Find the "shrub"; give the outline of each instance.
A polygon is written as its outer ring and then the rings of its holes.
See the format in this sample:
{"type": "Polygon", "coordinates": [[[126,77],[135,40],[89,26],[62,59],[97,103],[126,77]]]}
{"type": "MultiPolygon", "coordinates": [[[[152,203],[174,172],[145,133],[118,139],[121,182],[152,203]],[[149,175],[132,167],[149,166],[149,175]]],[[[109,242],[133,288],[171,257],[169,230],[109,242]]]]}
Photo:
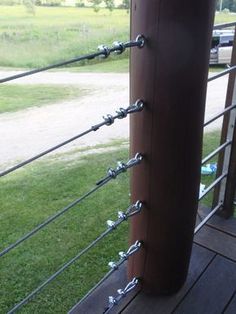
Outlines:
{"type": "Polygon", "coordinates": [[[1,0],[0,3],[0,5],[7,5],[11,6],[14,5],[21,4],[21,0],[1,0]]]}
{"type": "Polygon", "coordinates": [[[76,7],[85,7],[85,2],[84,4],[83,0],[78,0],[76,3],[76,7]]]}

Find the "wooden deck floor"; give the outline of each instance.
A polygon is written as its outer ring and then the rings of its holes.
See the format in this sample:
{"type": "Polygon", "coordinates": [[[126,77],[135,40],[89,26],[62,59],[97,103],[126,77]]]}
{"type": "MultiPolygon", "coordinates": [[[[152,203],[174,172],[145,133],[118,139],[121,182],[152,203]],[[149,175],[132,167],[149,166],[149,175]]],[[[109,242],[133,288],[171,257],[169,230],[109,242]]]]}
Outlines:
{"type": "MultiPolygon", "coordinates": [[[[123,300],[121,304],[116,306],[111,313],[135,314],[168,314],[172,313],[179,314],[216,314],[220,313],[231,314],[236,314],[236,219],[225,220],[215,215],[206,226],[202,228],[195,237],[189,273],[187,281],[182,289],[176,294],[169,297],[154,297],[148,296],[137,290],[133,292],[123,300]]],[[[127,282],[125,266],[121,270],[116,272],[86,300],[80,305],[73,308],[69,314],[97,314],[102,314],[107,304],[107,299],[109,295],[117,295],[116,290],[125,286],[127,282]]]]}

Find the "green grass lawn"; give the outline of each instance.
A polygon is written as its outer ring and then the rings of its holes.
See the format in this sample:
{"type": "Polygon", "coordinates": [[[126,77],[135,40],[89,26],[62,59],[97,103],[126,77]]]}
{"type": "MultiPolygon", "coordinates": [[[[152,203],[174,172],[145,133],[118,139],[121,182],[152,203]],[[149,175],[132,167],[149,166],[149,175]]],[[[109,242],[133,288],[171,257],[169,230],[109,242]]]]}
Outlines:
{"type": "MultiPolygon", "coordinates": [[[[115,40],[125,41],[129,39],[129,14],[124,10],[115,10],[111,13],[105,9],[101,9],[97,14],[90,8],[40,7],[36,7],[36,15],[31,15],[27,12],[24,6],[1,6],[0,15],[0,38],[1,42],[0,57],[0,67],[15,68],[32,68],[44,66],[59,61],[67,59],[96,50],[97,46],[102,43],[110,45],[115,40]]],[[[112,72],[121,72],[128,71],[128,52],[121,56],[112,57],[104,64],[98,61],[100,60],[89,62],[93,66],[87,66],[80,70],[80,65],[87,65],[86,62],[71,66],[79,71],[112,72]],[[110,62],[114,60],[120,60],[116,63],[110,62]],[[97,67],[92,64],[98,63],[97,67]]],[[[215,23],[231,22],[236,20],[236,14],[229,14],[222,13],[216,14],[215,23]]]]}
{"type": "MultiPolygon", "coordinates": [[[[0,259],[0,296],[0,313],[4,313],[52,274],[62,265],[73,257],[106,229],[106,219],[117,220],[117,211],[126,209],[129,203],[128,174],[123,174],[115,180],[80,205],[76,206],[55,222],[7,255],[0,259]]],[[[128,160],[128,149],[119,149],[113,152],[92,155],[85,157],[77,157],[74,162],[61,161],[58,157],[39,162],[33,165],[1,179],[0,197],[1,209],[0,218],[2,222],[0,232],[0,244],[1,250],[41,222],[92,188],[97,180],[105,176],[108,166],[115,167],[118,160],[128,160]]],[[[92,287],[109,269],[107,265],[110,260],[119,260],[118,254],[119,250],[126,250],[128,246],[128,224],[126,222],[111,235],[77,263],[60,276],[27,306],[23,308],[22,313],[66,313],[88,289],[92,287]]]]}
{"type": "Polygon", "coordinates": [[[220,12],[222,13],[217,12],[215,16],[215,20],[214,24],[220,24],[225,23],[236,22],[236,13],[228,13],[220,12]]]}
{"type": "MultiPolygon", "coordinates": [[[[129,203],[129,174],[123,174],[86,201],[75,207],[49,226],[19,247],[0,259],[0,313],[5,313],[16,303],[22,299],[105,230],[107,219],[116,219],[118,210],[125,209],[129,203]]],[[[129,36],[129,18],[125,11],[116,10],[111,14],[102,9],[97,15],[90,9],[66,8],[38,8],[35,16],[26,15],[24,7],[4,7],[0,6],[0,35],[1,39],[0,66],[15,67],[36,67],[91,51],[101,42],[109,43],[116,39],[126,40],[129,36]]],[[[61,159],[57,157],[47,158],[1,179],[0,196],[1,209],[0,214],[1,225],[0,234],[0,250],[15,241],[24,234],[93,187],[96,181],[104,176],[109,166],[115,166],[117,160],[128,160],[128,149],[119,148],[114,152],[77,157],[72,163],[70,157],[66,161],[66,155],[61,159]]],[[[127,249],[128,224],[124,224],[88,254],[61,275],[31,302],[22,309],[21,313],[65,313],[109,270],[107,264],[110,260],[118,260],[118,251],[127,249]]],[[[37,104],[38,105],[78,96],[84,92],[71,87],[39,86],[9,86],[0,86],[0,112],[18,110],[37,104]]],[[[97,72],[110,71],[126,71],[129,62],[124,58],[111,64],[110,62],[98,63],[93,67],[97,72]]],[[[219,145],[219,132],[205,134],[203,156],[207,154],[219,145]]],[[[234,16],[217,15],[217,23],[234,20],[234,16]]],[[[202,176],[201,182],[208,185],[214,180],[214,176],[202,176]]],[[[201,202],[210,207],[212,195],[211,194],[201,202]]],[[[90,67],[86,66],[80,71],[89,71],[90,67]]]]}
{"type": "MultiPolygon", "coordinates": [[[[126,208],[129,203],[129,174],[123,174],[113,181],[98,192],[70,210],[55,222],[50,225],[26,242],[0,259],[0,282],[0,313],[4,313],[23,298],[80,251],[106,229],[106,219],[116,220],[118,211],[126,208]]],[[[59,154],[54,157],[49,157],[17,171],[1,179],[0,196],[1,211],[0,218],[2,222],[0,232],[0,251],[46,219],[92,188],[97,180],[105,176],[108,167],[115,167],[117,160],[128,160],[128,150],[122,146],[122,141],[110,144],[117,150],[107,152],[84,155],[78,155],[76,151],[68,153],[59,154]]],[[[117,252],[127,249],[128,229],[128,222],[124,224],[88,254],[61,275],[33,300],[22,309],[21,313],[65,313],[109,270],[107,264],[110,260],[117,260],[117,252]]],[[[204,141],[203,155],[205,156],[219,145],[219,131],[205,134],[204,141]]],[[[214,180],[214,176],[202,176],[202,183],[208,185],[214,180]]],[[[211,194],[201,202],[210,207],[211,194]]],[[[110,148],[109,144],[101,147],[110,148]]]]}
{"type": "MultiPolygon", "coordinates": [[[[220,132],[218,131],[213,131],[215,132],[210,132],[205,134],[204,136],[203,145],[203,158],[210,154],[213,151],[220,145],[220,132]]],[[[206,185],[206,189],[215,179],[215,175],[211,175],[202,175],[201,178],[201,183],[206,185]]],[[[202,204],[208,207],[211,207],[212,205],[213,192],[210,192],[208,195],[201,200],[201,204],[202,204]]],[[[216,163],[218,158],[218,155],[208,162],[206,163],[216,163]]]]}
{"type": "Polygon", "coordinates": [[[11,112],[20,110],[35,106],[39,106],[56,103],[75,98],[79,97],[86,94],[86,90],[81,90],[80,88],[71,86],[41,85],[0,85],[0,114],[6,112],[11,112]]]}
{"type": "MultiPolygon", "coordinates": [[[[24,6],[1,6],[0,11],[0,38],[1,42],[0,57],[0,66],[4,67],[31,68],[43,66],[53,63],[57,61],[72,58],[79,55],[96,51],[98,44],[106,44],[110,45],[116,40],[125,41],[129,39],[129,16],[125,10],[114,10],[111,14],[107,9],[102,9],[97,13],[88,8],[42,7],[37,7],[35,16],[27,14],[24,6]]],[[[127,58],[127,54],[115,58],[127,58]]]]}
{"type": "MultiPolygon", "coordinates": [[[[79,72],[83,73],[84,72],[103,73],[112,73],[110,72],[119,73],[125,73],[129,72],[129,60],[128,58],[124,58],[120,59],[118,58],[111,61],[112,60],[102,60],[94,64],[90,65],[86,65],[79,67],[73,67],[69,68],[70,72],[79,72]]],[[[64,71],[65,69],[61,68],[63,69],[58,69],[58,71],[64,71]]]]}

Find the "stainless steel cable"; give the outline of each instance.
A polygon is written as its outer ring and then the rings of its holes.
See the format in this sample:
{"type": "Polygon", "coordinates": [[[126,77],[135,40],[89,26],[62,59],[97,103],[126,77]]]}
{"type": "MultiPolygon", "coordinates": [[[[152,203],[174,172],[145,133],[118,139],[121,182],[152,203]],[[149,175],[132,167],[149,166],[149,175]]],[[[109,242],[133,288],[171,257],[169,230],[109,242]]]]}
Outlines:
{"type": "Polygon", "coordinates": [[[222,151],[228,146],[232,144],[232,142],[233,141],[229,140],[227,141],[223,144],[221,145],[207,156],[203,159],[201,165],[203,165],[211,159],[216,155],[222,151]]]}
{"type": "Polygon", "coordinates": [[[92,132],[99,130],[101,127],[106,126],[110,126],[118,119],[122,119],[126,118],[128,114],[130,114],[135,113],[140,111],[144,108],[144,104],[142,100],[138,100],[133,104],[132,104],[126,108],[121,108],[117,110],[115,115],[112,115],[108,114],[105,116],[103,116],[103,122],[101,122],[97,124],[92,126],[87,130],[61,143],[38,154],[33,157],[26,160],[20,163],[1,172],[0,173],[0,177],[6,176],[8,174],[30,163],[66,145],[92,132]]]}
{"type": "Polygon", "coordinates": [[[41,72],[60,67],[85,60],[90,60],[94,59],[98,57],[102,57],[107,58],[111,53],[122,54],[126,49],[134,47],[142,48],[145,44],[145,39],[143,35],[138,35],[136,39],[133,41],[129,41],[125,43],[121,42],[114,42],[113,46],[110,48],[104,45],[100,45],[97,52],[92,53],[77,57],[74,58],[69,60],[60,62],[40,68],[28,71],[18,74],[14,75],[4,78],[0,79],[0,84],[31,75],[41,72]]]}
{"type": "Polygon", "coordinates": [[[8,253],[13,249],[17,247],[22,243],[33,236],[34,235],[49,224],[51,223],[64,214],[70,209],[76,205],[80,203],[89,196],[113,179],[114,179],[120,174],[126,171],[130,168],[137,165],[141,162],[143,158],[141,154],[137,153],[134,158],[130,159],[127,163],[118,162],[117,168],[115,169],[110,168],[109,167],[107,176],[97,182],[95,187],[81,197],[77,199],[61,210],[47,219],[32,230],[19,239],[14,243],[10,245],[6,248],[0,252],[0,257],[1,257],[8,253]]]}
{"type": "Polygon", "coordinates": [[[227,173],[224,173],[216,179],[204,192],[199,198],[198,200],[200,201],[202,199],[217,185],[226,177],[227,177],[227,173]]]}
{"type": "Polygon", "coordinates": [[[234,105],[229,106],[226,108],[224,110],[213,117],[209,119],[209,120],[204,123],[204,127],[208,126],[210,124],[219,118],[223,116],[230,111],[236,108],[236,107],[235,103],[234,105]]]}
{"type": "Polygon", "coordinates": [[[213,30],[218,30],[231,27],[234,26],[236,26],[236,22],[229,22],[231,23],[227,23],[217,24],[213,26],[213,30]]]}
{"type": "Polygon", "coordinates": [[[194,231],[194,234],[196,234],[209,220],[222,206],[222,202],[218,204],[203,220],[203,217],[201,223],[198,224],[194,231]]]}
{"type": "Polygon", "coordinates": [[[228,74],[235,71],[236,70],[236,66],[232,66],[227,69],[219,73],[208,78],[208,82],[214,81],[215,80],[228,74]]]}
{"type": "Polygon", "coordinates": [[[107,229],[98,237],[85,248],[77,255],[66,263],[60,268],[51,276],[45,281],[20,302],[13,307],[8,313],[9,314],[15,313],[18,310],[24,305],[27,303],[46,286],[51,283],[54,279],[67,269],[67,268],[73,264],[78,260],[87,252],[92,248],[99,242],[109,234],[115,230],[119,225],[125,221],[130,217],[139,213],[142,209],[143,204],[139,201],[138,201],[134,204],[133,204],[127,208],[125,212],[118,212],[118,220],[116,221],[107,220],[107,229]]]}

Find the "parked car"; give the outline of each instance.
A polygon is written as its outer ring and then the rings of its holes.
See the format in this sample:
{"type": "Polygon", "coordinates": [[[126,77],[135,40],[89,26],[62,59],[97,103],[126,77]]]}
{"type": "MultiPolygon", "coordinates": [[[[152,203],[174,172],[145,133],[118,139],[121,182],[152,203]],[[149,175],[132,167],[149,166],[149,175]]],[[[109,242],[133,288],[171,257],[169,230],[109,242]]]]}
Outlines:
{"type": "Polygon", "coordinates": [[[234,31],[232,30],[216,30],[214,31],[213,32],[212,41],[210,55],[210,64],[229,64],[231,60],[233,42],[234,38],[234,31]]]}

